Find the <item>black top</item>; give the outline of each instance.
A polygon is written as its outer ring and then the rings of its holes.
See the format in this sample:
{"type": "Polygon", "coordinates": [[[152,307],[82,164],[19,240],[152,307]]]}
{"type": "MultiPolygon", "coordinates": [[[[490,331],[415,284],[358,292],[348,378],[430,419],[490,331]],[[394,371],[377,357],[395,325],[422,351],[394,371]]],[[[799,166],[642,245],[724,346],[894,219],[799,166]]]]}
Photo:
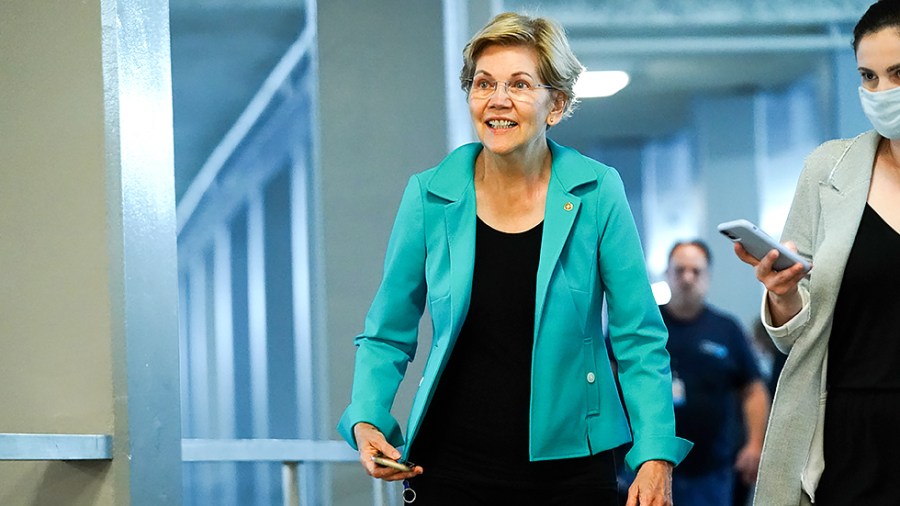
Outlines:
{"type": "Polygon", "coordinates": [[[862,389],[900,389],[900,302],[900,234],[888,225],[867,203],[847,262],[835,308],[833,328],[829,342],[829,357],[828,378],[829,388],[862,389]]]}
{"type": "Polygon", "coordinates": [[[537,481],[582,474],[590,467],[575,459],[529,462],[529,415],[537,274],[543,224],[521,233],[506,233],[495,230],[477,219],[475,261],[469,310],[416,438],[412,443],[410,460],[423,466],[431,476],[444,476],[478,482],[531,484],[537,481]]]}
{"type": "Polygon", "coordinates": [[[825,469],[816,492],[816,505],[839,506],[854,504],[898,504],[900,485],[895,476],[896,455],[900,454],[900,369],[900,294],[897,288],[900,281],[900,234],[889,226],[868,204],[864,211],[845,269],[834,313],[834,324],[829,342],[828,373],[829,388],[825,414],[823,442],[825,469]]]}

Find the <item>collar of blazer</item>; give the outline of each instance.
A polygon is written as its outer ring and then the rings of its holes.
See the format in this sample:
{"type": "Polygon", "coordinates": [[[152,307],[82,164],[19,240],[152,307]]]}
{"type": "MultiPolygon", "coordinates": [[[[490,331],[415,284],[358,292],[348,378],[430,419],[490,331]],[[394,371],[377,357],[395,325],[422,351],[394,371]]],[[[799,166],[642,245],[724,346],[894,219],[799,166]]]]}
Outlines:
{"type": "Polygon", "coordinates": [[[853,189],[859,185],[864,185],[867,190],[871,179],[872,169],[876,153],[881,137],[878,133],[873,130],[861,134],[847,143],[844,149],[838,156],[828,176],[826,184],[841,194],[853,189]]]}
{"type": "MultiPolygon", "coordinates": [[[[444,206],[450,257],[451,286],[450,293],[453,309],[451,313],[451,335],[458,335],[468,307],[474,262],[475,220],[475,204],[473,180],[473,170],[476,158],[483,147],[479,142],[462,146],[453,152],[437,167],[427,186],[428,192],[446,201],[444,206]]],[[[540,321],[552,273],[580,208],[581,198],[571,193],[576,187],[598,180],[602,165],[581,155],[576,151],[548,140],[552,158],[551,176],[548,191],[540,258],[536,284],[536,321],[540,321]]]]}
{"type": "MultiPolygon", "coordinates": [[[[471,143],[462,146],[455,150],[442,161],[438,166],[435,174],[428,184],[428,191],[437,196],[452,202],[460,199],[473,180],[473,172],[476,158],[483,148],[482,143],[471,143]]],[[[552,155],[551,178],[556,180],[565,192],[570,192],[576,187],[597,179],[597,171],[590,166],[590,161],[572,149],[560,145],[549,139],[547,140],[552,155]]]]}

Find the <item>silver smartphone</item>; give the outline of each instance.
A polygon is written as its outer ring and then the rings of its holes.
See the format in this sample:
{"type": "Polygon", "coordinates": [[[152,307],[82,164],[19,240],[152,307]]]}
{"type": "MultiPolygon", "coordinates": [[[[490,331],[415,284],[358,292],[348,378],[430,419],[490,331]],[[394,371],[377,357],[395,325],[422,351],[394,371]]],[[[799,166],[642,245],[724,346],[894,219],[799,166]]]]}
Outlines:
{"type": "Polygon", "coordinates": [[[414,464],[407,462],[399,462],[395,460],[386,457],[382,455],[376,455],[372,457],[373,462],[377,465],[385,467],[389,467],[397,470],[405,472],[409,472],[413,470],[414,464]]]}
{"type": "Polygon", "coordinates": [[[776,241],[754,224],[744,219],[739,219],[718,224],[718,231],[734,242],[740,242],[746,251],[756,259],[761,259],[773,249],[778,250],[779,255],[772,268],[777,271],[788,268],[797,263],[802,263],[805,272],[810,270],[810,264],[796,253],[776,241]]]}

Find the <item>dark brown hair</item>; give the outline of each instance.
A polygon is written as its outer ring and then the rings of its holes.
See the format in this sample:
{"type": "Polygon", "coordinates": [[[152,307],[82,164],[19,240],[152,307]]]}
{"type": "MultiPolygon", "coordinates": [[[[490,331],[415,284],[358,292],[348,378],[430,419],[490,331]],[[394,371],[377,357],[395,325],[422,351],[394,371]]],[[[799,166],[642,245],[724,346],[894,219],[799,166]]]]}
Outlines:
{"type": "Polygon", "coordinates": [[[870,6],[860,19],[854,28],[852,44],[854,51],[856,51],[862,38],[866,36],[880,31],[885,28],[892,27],[900,32],[900,0],[880,0],[870,6]]]}

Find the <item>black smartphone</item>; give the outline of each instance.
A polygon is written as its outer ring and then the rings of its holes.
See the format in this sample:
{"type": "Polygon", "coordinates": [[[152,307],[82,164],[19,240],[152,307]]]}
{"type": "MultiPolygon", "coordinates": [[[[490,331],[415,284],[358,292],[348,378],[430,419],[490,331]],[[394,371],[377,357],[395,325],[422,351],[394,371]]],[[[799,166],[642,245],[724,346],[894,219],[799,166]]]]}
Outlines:
{"type": "Polygon", "coordinates": [[[796,253],[776,241],[754,224],[744,219],[740,219],[718,224],[718,231],[734,242],[740,242],[746,251],[757,260],[761,259],[773,249],[778,250],[779,255],[772,268],[777,271],[788,268],[799,262],[804,266],[804,272],[809,271],[811,267],[809,263],[796,253]]]}

